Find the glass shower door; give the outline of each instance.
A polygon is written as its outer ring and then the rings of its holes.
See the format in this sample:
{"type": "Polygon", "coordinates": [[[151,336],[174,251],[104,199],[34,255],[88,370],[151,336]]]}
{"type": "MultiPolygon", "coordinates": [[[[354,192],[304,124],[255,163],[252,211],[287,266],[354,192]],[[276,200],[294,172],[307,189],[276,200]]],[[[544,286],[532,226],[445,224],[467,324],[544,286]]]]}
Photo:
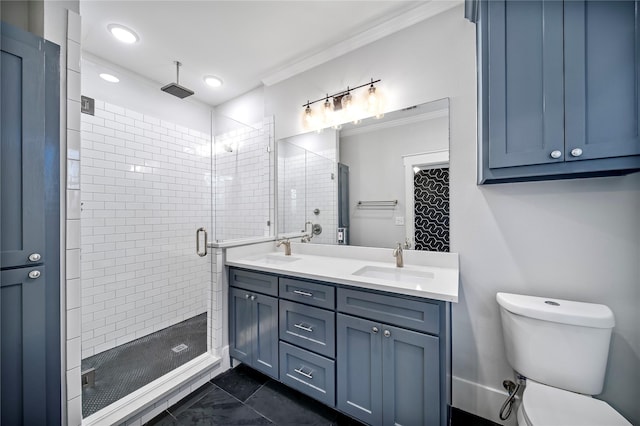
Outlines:
{"type": "Polygon", "coordinates": [[[125,396],[142,388],[165,374],[207,352],[211,325],[212,256],[198,256],[196,250],[196,229],[213,230],[212,189],[212,141],[209,123],[203,123],[200,129],[191,128],[128,109],[126,105],[112,105],[96,99],[94,116],[82,114],[81,154],[82,326],[82,369],[83,377],[82,400],[84,417],[92,415],[125,396]]]}

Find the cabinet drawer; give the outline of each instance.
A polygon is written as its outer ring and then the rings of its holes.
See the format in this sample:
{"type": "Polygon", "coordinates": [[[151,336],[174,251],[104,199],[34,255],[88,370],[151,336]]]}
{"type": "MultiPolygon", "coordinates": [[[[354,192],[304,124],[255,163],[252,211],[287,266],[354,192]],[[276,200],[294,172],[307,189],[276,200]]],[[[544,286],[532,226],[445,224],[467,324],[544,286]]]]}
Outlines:
{"type": "Polygon", "coordinates": [[[338,311],[381,322],[435,334],[439,334],[439,304],[425,302],[378,294],[340,288],[337,294],[338,311]]]}
{"type": "Polygon", "coordinates": [[[278,295],[278,286],[277,284],[278,280],[277,276],[257,272],[253,272],[231,268],[229,270],[229,280],[230,286],[236,287],[269,295],[276,296],[278,295]]]}
{"type": "Polygon", "coordinates": [[[296,347],[284,342],[280,342],[280,378],[281,382],[331,407],[335,407],[335,362],[321,356],[296,347]]]}
{"type": "Polygon", "coordinates": [[[288,278],[279,278],[280,297],[291,300],[327,309],[334,309],[335,305],[335,289],[333,286],[299,280],[288,278]]]}
{"type": "Polygon", "coordinates": [[[279,300],[279,307],[280,318],[279,325],[279,334],[281,339],[326,356],[331,358],[335,358],[335,312],[329,311],[284,300],[279,300]]]}

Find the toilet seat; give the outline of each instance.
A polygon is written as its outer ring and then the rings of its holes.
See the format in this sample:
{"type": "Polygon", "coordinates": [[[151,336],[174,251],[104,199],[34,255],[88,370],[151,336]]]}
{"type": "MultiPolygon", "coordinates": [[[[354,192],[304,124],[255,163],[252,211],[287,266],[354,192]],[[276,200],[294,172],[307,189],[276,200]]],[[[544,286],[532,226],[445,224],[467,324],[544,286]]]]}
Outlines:
{"type": "Polygon", "coordinates": [[[591,397],[541,384],[529,379],[528,378],[523,395],[521,406],[518,411],[519,426],[633,426],[625,418],[605,402],[591,397]]]}

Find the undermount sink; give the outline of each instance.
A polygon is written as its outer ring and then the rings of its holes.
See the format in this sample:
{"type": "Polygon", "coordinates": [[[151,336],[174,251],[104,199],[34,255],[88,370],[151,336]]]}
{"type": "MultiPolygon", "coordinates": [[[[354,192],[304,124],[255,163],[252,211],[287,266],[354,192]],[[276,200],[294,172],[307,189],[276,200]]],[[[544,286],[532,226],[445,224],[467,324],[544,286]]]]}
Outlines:
{"type": "Polygon", "coordinates": [[[269,264],[287,264],[298,260],[301,258],[291,256],[277,255],[262,255],[256,258],[250,259],[251,261],[269,264]]]}
{"type": "Polygon", "coordinates": [[[434,279],[434,274],[427,271],[420,271],[394,267],[384,267],[368,265],[357,270],[352,275],[398,282],[414,284],[424,284],[425,280],[434,279]]]}

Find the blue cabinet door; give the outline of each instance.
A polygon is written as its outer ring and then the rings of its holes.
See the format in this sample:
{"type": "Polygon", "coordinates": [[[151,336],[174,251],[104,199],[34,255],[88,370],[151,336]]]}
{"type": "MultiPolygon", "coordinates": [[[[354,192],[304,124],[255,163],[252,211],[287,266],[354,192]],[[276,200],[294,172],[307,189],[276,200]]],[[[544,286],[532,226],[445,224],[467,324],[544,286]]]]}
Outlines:
{"type": "MultiPolygon", "coordinates": [[[[47,412],[44,404],[47,398],[46,379],[46,358],[47,350],[45,334],[46,324],[45,314],[46,302],[46,293],[44,265],[27,268],[9,269],[0,272],[0,358],[0,425],[47,425],[47,412]]],[[[51,418],[51,424],[56,424],[55,420],[51,418]]]]}
{"type": "Polygon", "coordinates": [[[278,380],[279,374],[278,339],[278,299],[273,297],[260,294],[253,294],[253,306],[255,330],[255,335],[253,341],[253,355],[252,364],[254,368],[278,380]]]}
{"type": "Polygon", "coordinates": [[[564,7],[565,49],[564,53],[565,73],[565,161],[574,161],[640,155],[640,25],[638,1],[566,1],[564,7]]]}
{"type": "Polygon", "coordinates": [[[440,408],[440,376],[439,341],[438,337],[385,325],[382,330],[383,368],[382,384],[383,388],[383,425],[437,425],[442,423],[440,408]]]}
{"type": "Polygon", "coordinates": [[[229,350],[230,356],[272,377],[277,379],[279,374],[278,363],[278,302],[276,298],[252,292],[242,289],[230,287],[229,302],[229,350]]]}
{"type": "Polygon", "coordinates": [[[488,48],[482,53],[487,55],[488,70],[484,89],[488,100],[488,162],[491,169],[516,166],[562,162],[564,150],[563,95],[563,38],[562,1],[512,1],[496,0],[486,2],[484,21],[486,27],[488,48]]]}
{"type": "Polygon", "coordinates": [[[255,330],[253,315],[253,304],[250,298],[250,293],[245,290],[230,287],[229,300],[229,348],[230,356],[248,365],[252,364],[252,349],[255,330]]]}
{"type": "Polygon", "coordinates": [[[382,357],[381,324],[371,321],[342,314],[337,314],[337,340],[336,344],[337,354],[336,362],[337,374],[337,407],[344,412],[370,425],[382,425],[382,357]]]}
{"type": "Polygon", "coordinates": [[[36,253],[40,256],[34,263],[45,260],[44,172],[45,126],[45,58],[43,49],[36,47],[30,37],[21,37],[13,32],[3,23],[1,42],[0,75],[0,116],[1,121],[0,184],[0,226],[1,268],[20,266],[30,262],[29,256],[36,253]]]}

